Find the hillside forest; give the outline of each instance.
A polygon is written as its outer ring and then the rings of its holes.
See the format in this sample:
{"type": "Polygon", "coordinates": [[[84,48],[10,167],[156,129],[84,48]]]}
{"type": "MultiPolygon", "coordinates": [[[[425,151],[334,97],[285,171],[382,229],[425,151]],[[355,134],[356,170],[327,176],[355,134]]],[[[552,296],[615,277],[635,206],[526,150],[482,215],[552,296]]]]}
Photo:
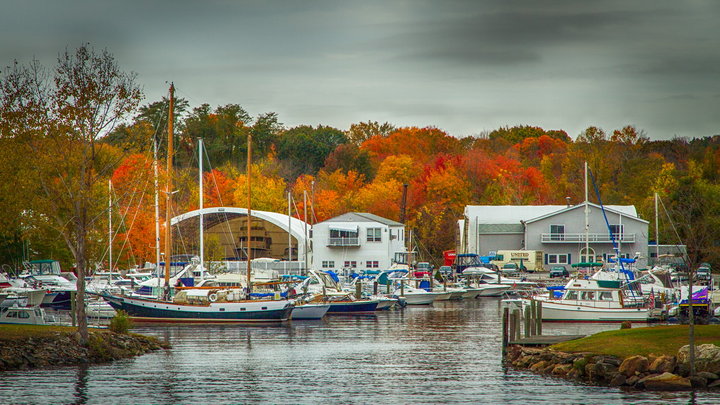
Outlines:
{"type": "MultiPolygon", "coordinates": [[[[635,205],[641,218],[650,221],[649,240],[655,240],[655,192],[662,201],[659,226],[660,244],[687,243],[692,262],[708,261],[720,264],[720,135],[696,139],[657,140],[632,124],[619,128],[589,127],[577,135],[530,125],[505,127],[462,138],[433,127],[401,127],[389,122],[364,121],[342,128],[318,125],[285,126],[277,113],[247,111],[241,104],[191,106],[182,96],[174,101],[174,216],[198,208],[198,139],[202,138],[206,149],[203,164],[204,206],[247,207],[248,174],[252,180],[252,209],[287,213],[287,192],[292,193],[294,215],[302,220],[306,207],[311,224],[351,211],[372,213],[393,220],[400,220],[403,188],[407,184],[406,225],[412,229],[425,259],[440,259],[443,250],[455,248],[457,223],[466,205],[578,204],[584,200],[583,165],[587,161],[604,204],[635,205]],[[247,137],[252,136],[251,173],[247,173],[247,137]]],[[[127,76],[125,93],[97,94],[98,105],[112,105],[108,112],[116,115],[102,125],[89,126],[94,117],[82,118],[81,92],[70,98],[76,110],[64,109],[58,102],[64,88],[52,86],[45,104],[16,103],[11,96],[35,100],[21,91],[23,74],[33,70],[33,64],[3,71],[0,149],[6,160],[0,169],[3,178],[0,202],[0,262],[15,268],[22,259],[55,258],[67,268],[74,265],[77,232],[68,232],[66,227],[79,226],[73,215],[85,215],[87,263],[107,262],[108,221],[114,221],[113,248],[119,269],[154,261],[155,233],[153,143],[158,140],[160,185],[165,183],[168,115],[168,98],[143,103],[139,88],[127,76]],[[77,178],[86,179],[83,187],[73,188],[77,178]],[[90,130],[90,136],[78,136],[79,129],[90,130]],[[112,196],[112,215],[108,216],[110,192],[112,196]],[[57,212],[74,212],[64,218],[57,212]]],[[[80,51],[66,55],[68,62],[93,70],[93,65],[82,65],[80,51]]],[[[78,81],[77,74],[57,69],[48,74],[78,81]]],[[[114,62],[111,55],[91,53],[87,56],[114,62]]],[[[165,213],[165,197],[161,197],[160,212],[165,213]]],[[[598,202],[593,192],[589,200],[598,202]]]]}

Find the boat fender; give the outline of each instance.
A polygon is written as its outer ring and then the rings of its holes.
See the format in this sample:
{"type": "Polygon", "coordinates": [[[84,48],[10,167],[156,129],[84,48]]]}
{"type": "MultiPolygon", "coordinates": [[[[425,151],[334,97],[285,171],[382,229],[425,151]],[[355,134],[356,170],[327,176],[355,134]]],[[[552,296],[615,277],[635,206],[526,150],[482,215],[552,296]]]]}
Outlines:
{"type": "Polygon", "coordinates": [[[215,293],[212,293],[208,295],[208,299],[210,302],[214,302],[217,301],[218,297],[219,296],[215,293]]]}

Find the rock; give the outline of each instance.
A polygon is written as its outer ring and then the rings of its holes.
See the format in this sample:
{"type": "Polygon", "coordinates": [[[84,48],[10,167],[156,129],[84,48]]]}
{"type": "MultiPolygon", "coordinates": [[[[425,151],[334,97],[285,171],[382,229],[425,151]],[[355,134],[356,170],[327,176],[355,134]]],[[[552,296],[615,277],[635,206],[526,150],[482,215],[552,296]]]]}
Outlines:
{"type": "Polygon", "coordinates": [[[550,363],[542,370],[542,374],[551,374],[554,369],[556,366],[556,364],[552,363],[550,363]]]}
{"type": "Polygon", "coordinates": [[[713,382],[709,384],[708,384],[707,388],[710,389],[720,389],[720,380],[717,380],[713,382]]]}
{"type": "Polygon", "coordinates": [[[653,375],[638,381],[638,385],[643,385],[645,389],[656,391],[671,391],[690,390],[692,387],[691,381],[687,378],[682,377],[668,372],[658,375],[653,375]]]}
{"type": "Polygon", "coordinates": [[[627,380],[627,378],[622,374],[617,373],[612,379],[609,384],[612,387],[618,387],[626,384],[627,380]]]}
{"type": "Polygon", "coordinates": [[[662,374],[663,373],[668,372],[672,373],[674,371],[676,364],[676,357],[672,356],[663,355],[663,356],[658,357],[653,361],[649,364],[648,371],[652,373],[662,374]]]}
{"type": "MultiPolygon", "coordinates": [[[[705,371],[720,375],[720,347],[713,344],[703,344],[695,347],[695,368],[696,372],[705,371]]],[[[689,363],[689,345],[684,345],[678,352],[677,359],[678,363],[685,365],[689,363]]]]}
{"type": "Polygon", "coordinates": [[[704,378],[708,381],[714,381],[719,379],[720,378],[717,374],[708,372],[706,371],[702,371],[697,373],[696,374],[696,375],[704,378]]]}
{"type": "Polygon", "coordinates": [[[648,359],[643,356],[637,355],[626,358],[621,364],[618,370],[619,373],[624,374],[627,378],[643,372],[648,369],[648,359]]]}
{"type": "MultiPolygon", "coordinates": [[[[633,386],[640,380],[640,377],[634,375],[632,376],[627,378],[626,383],[626,385],[633,386]]],[[[619,374],[619,375],[623,375],[624,376],[623,374],[619,374]]]]}
{"type": "Polygon", "coordinates": [[[706,388],[707,386],[707,381],[705,378],[695,375],[697,376],[694,376],[688,377],[691,383],[692,388],[706,388]]]}
{"type": "Polygon", "coordinates": [[[559,365],[555,365],[551,373],[553,375],[563,377],[567,375],[572,369],[572,365],[570,364],[557,364],[559,365]]]}
{"type": "Polygon", "coordinates": [[[580,380],[582,377],[582,373],[578,368],[572,367],[568,372],[566,376],[567,378],[575,380],[580,380]]]}
{"type": "Polygon", "coordinates": [[[539,361],[531,366],[530,365],[530,370],[534,372],[539,372],[537,371],[542,370],[548,365],[546,361],[542,360],[539,361]]]}

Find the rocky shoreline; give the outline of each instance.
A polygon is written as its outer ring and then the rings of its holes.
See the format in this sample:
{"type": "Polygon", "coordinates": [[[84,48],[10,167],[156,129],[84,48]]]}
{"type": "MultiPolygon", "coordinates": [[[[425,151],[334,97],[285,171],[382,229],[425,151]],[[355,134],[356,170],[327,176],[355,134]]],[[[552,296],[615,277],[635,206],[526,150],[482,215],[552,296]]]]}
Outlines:
{"type": "Polygon", "coordinates": [[[66,330],[54,330],[39,334],[29,334],[21,336],[0,336],[0,371],[17,370],[46,367],[65,366],[102,363],[120,359],[135,357],[149,352],[170,347],[156,338],[135,334],[123,334],[104,329],[91,330],[88,345],[80,345],[74,329],[68,328],[66,330]]]}
{"type": "Polygon", "coordinates": [[[703,389],[720,390],[720,347],[710,344],[696,345],[696,375],[691,377],[688,359],[688,346],[681,347],[676,356],[663,355],[659,356],[631,356],[623,359],[612,356],[594,354],[590,352],[570,353],[555,351],[548,348],[532,348],[517,346],[509,347],[506,363],[516,369],[527,370],[543,375],[552,376],[586,384],[614,387],[633,390],[678,391],[703,389]]]}

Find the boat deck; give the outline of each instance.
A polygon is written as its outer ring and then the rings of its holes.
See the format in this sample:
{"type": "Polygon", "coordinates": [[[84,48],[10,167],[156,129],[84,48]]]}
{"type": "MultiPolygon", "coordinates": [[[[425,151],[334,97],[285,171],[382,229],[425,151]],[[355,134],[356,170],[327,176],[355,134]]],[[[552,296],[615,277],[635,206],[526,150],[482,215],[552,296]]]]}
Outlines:
{"type": "Polygon", "coordinates": [[[523,338],[509,342],[509,345],[532,346],[547,346],[568,341],[582,338],[587,335],[538,335],[534,336],[523,338]]]}

